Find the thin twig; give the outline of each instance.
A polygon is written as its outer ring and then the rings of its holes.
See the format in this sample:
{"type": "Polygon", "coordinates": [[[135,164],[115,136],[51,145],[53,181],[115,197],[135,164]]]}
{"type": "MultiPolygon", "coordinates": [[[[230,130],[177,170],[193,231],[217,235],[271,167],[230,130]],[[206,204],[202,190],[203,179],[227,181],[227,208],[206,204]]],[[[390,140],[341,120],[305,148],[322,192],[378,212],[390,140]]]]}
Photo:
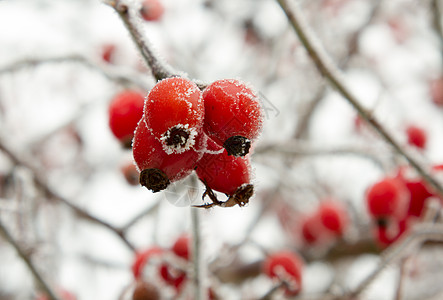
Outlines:
{"type": "Polygon", "coordinates": [[[28,268],[31,272],[35,280],[36,280],[40,287],[50,300],[57,300],[56,294],[52,290],[46,281],[45,281],[40,273],[34,265],[30,258],[26,253],[19,245],[12,236],[3,223],[0,218],[0,234],[5,237],[6,241],[14,248],[20,257],[25,263],[28,268]]]}
{"type": "Polygon", "coordinates": [[[0,151],[4,152],[14,164],[23,166],[24,167],[32,172],[36,186],[41,189],[48,198],[55,199],[67,206],[77,214],[78,216],[107,228],[113,232],[134,252],[135,248],[129,241],[125,236],[124,232],[110,224],[92,215],[69,201],[50,188],[37,170],[31,165],[24,160],[20,158],[7,148],[1,140],[0,142],[0,151]]]}
{"type": "Polygon", "coordinates": [[[114,81],[126,86],[129,85],[134,85],[143,90],[148,88],[147,84],[139,80],[139,74],[129,74],[125,75],[122,69],[114,70],[110,67],[105,68],[82,56],[73,54],[75,55],[58,56],[54,57],[28,58],[17,61],[5,66],[0,67],[0,75],[7,73],[16,72],[20,70],[45,64],[70,63],[78,63],[97,72],[109,80],[114,81]]]}
{"type": "Polygon", "coordinates": [[[443,187],[429,173],[424,170],[422,166],[403,149],[377,120],[362,106],[360,102],[346,86],[341,72],[334,64],[332,60],[325,51],[320,42],[312,31],[308,26],[298,6],[289,4],[289,0],[277,0],[285,13],[291,25],[313,61],[320,72],[329,82],[358,112],[361,117],[374,128],[377,133],[399,154],[405,158],[408,162],[423,178],[427,182],[437,191],[439,195],[443,196],[443,187]]]}
{"type": "Polygon", "coordinates": [[[151,47],[149,41],[143,36],[142,31],[139,25],[136,21],[136,12],[130,7],[119,0],[107,2],[108,6],[109,4],[117,12],[124,24],[146,63],[151,70],[152,74],[156,80],[160,80],[165,78],[179,75],[178,72],[174,71],[172,67],[161,60],[151,47]]]}
{"type": "Polygon", "coordinates": [[[145,209],[135,216],[128,222],[123,226],[119,229],[123,232],[125,232],[127,231],[135,224],[141,219],[146,216],[157,211],[160,205],[161,201],[157,201],[154,205],[152,205],[145,209]]]}

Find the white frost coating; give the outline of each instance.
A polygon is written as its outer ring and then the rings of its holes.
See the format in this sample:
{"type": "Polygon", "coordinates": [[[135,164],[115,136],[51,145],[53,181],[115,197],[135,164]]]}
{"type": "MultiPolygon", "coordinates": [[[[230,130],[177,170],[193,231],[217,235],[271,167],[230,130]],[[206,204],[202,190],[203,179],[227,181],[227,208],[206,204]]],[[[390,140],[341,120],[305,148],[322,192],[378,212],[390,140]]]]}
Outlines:
{"type": "Polygon", "coordinates": [[[197,134],[198,134],[197,130],[194,128],[189,128],[189,124],[177,124],[170,128],[164,133],[160,139],[160,141],[162,144],[163,149],[168,155],[173,154],[177,154],[182,153],[189,150],[194,146],[197,134]],[[182,146],[183,145],[169,145],[171,146],[166,145],[166,140],[170,137],[170,133],[172,129],[177,129],[175,128],[181,129],[188,133],[190,135],[189,136],[185,142],[184,138],[185,137],[182,137],[182,141],[186,143],[182,146]]]}

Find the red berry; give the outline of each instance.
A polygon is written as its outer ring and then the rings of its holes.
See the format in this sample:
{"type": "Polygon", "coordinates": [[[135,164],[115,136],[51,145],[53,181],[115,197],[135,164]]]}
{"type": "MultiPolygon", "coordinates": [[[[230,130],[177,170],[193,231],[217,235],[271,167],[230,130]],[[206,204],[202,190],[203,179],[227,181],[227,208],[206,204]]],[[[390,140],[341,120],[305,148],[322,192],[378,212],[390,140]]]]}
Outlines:
{"type": "Polygon", "coordinates": [[[406,130],[407,135],[409,144],[416,147],[420,149],[424,149],[426,145],[427,140],[427,136],[425,131],[421,128],[416,126],[410,125],[406,130]]]}
{"type": "Polygon", "coordinates": [[[409,193],[406,187],[399,179],[387,177],[372,185],[369,189],[366,196],[367,207],[370,215],[374,218],[380,220],[385,220],[391,218],[402,219],[406,214],[409,203],[408,204],[409,193]]]}
{"type": "Polygon", "coordinates": [[[121,167],[121,171],[123,175],[128,183],[129,184],[134,186],[139,184],[139,174],[140,174],[133,162],[132,161],[127,163],[121,167]]]}
{"type": "Polygon", "coordinates": [[[177,292],[180,292],[183,285],[186,281],[187,277],[185,272],[174,267],[166,263],[161,264],[161,265],[159,269],[160,275],[165,282],[175,288],[177,292]]]}
{"type": "MultiPolygon", "coordinates": [[[[73,294],[70,292],[64,289],[57,289],[57,293],[61,298],[59,299],[64,300],[77,300],[77,297],[73,294]]],[[[47,300],[49,299],[45,294],[41,294],[34,300],[47,300]]]]}
{"type": "Polygon", "coordinates": [[[111,63],[113,62],[116,48],[117,47],[113,44],[106,44],[102,46],[102,53],[101,53],[103,61],[108,62],[106,63],[111,63]]]}
{"type": "Polygon", "coordinates": [[[263,114],[259,99],[253,90],[244,83],[237,80],[227,79],[212,82],[204,91],[203,96],[205,104],[205,119],[204,130],[215,142],[226,149],[229,155],[242,156],[246,155],[249,151],[251,141],[255,140],[258,136],[261,130],[263,121],[263,114]]]}
{"type": "Polygon", "coordinates": [[[286,251],[281,251],[270,255],[266,258],[263,264],[263,272],[269,277],[284,281],[288,284],[285,287],[285,292],[287,296],[293,296],[297,295],[300,291],[302,286],[302,275],[303,263],[301,259],[298,254],[292,252],[286,251]]]}
{"type": "MultiPolygon", "coordinates": [[[[241,157],[229,156],[225,150],[222,152],[217,154],[205,153],[196,166],[196,172],[199,178],[209,186],[213,190],[224,193],[228,195],[233,195],[240,188],[245,185],[250,183],[250,174],[251,170],[249,157],[241,157]]],[[[214,142],[208,142],[209,144],[214,142]]]]}
{"type": "Polygon", "coordinates": [[[132,267],[132,272],[135,279],[137,279],[141,278],[143,271],[143,269],[150,258],[161,254],[164,252],[162,248],[156,247],[152,247],[141,252],[137,252],[133,263],[131,269],[132,267]]]}
{"type": "Polygon", "coordinates": [[[172,251],[178,256],[188,260],[190,259],[190,245],[191,241],[188,235],[182,235],[177,239],[172,247],[172,251]]]}
{"type": "Polygon", "coordinates": [[[159,21],[162,16],[164,12],[164,8],[162,4],[159,0],[144,0],[142,4],[140,11],[142,18],[147,21],[159,21]]]}
{"type": "Polygon", "coordinates": [[[319,207],[317,212],[322,225],[334,235],[339,236],[343,234],[347,227],[349,222],[349,218],[347,210],[345,206],[340,202],[332,200],[327,200],[329,201],[322,202],[319,207]]]}
{"type": "Polygon", "coordinates": [[[147,126],[155,138],[161,141],[164,149],[168,154],[175,153],[182,153],[192,148],[199,133],[203,127],[204,111],[203,101],[201,92],[195,83],[184,78],[174,77],[159,81],[149,93],[144,106],[144,115],[147,126]]]}
{"type": "Polygon", "coordinates": [[[318,244],[320,241],[324,241],[323,235],[325,234],[324,229],[322,226],[320,218],[319,220],[319,215],[314,213],[306,216],[301,220],[300,227],[300,231],[302,240],[305,244],[310,245],[318,244]]]}
{"type": "MultiPolygon", "coordinates": [[[[147,128],[143,118],[139,123],[136,129],[133,142],[133,155],[135,163],[140,171],[140,184],[155,192],[165,189],[170,183],[181,179],[190,174],[194,168],[196,163],[203,154],[197,151],[193,148],[183,153],[177,153],[167,154],[163,149],[162,145],[147,128]]],[[[197,146],[201,146],[206,138],[202,132],[196,138],[197,146]]]]}
{"type": "Polygon", "coordinates": [[[121,141],[126,146],[130,146],[134,133],[136,127],[143,114],[144,96],[137,91],[129,90],[125,90],[114,97],[111,102],[109,108],[109,125],[111,130],[115,137],[121,141]]]}
{"type": "Polygon", "coordinates": [[[156,286],[151,283],[144,281],[139,280],[137,282],[132,295],[132,300],[156,300],[160,299],[160,294],[156,286]]]}
{"type": "Polygon", "coordinates": [[[374,232],[375,238],[378,244],[381,248],[385,248],[393,243],[399,239],[408,229],[407,225],[407,218],[398,222],[394,222],[389,224],[389,226],[376,226],[374,232]]]}

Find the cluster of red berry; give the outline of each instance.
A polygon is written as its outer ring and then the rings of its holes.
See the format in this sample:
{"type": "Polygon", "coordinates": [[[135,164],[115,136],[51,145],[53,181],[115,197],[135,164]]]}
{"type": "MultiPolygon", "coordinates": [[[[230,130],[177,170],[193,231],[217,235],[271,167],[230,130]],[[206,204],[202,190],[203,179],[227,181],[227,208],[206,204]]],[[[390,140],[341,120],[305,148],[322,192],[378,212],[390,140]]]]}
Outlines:
{"type": "MultiPolygon", "coordinates": [[[[438,196],[426,183],[422,178],[412,173],[411,169],[401,167],[394,176],[387,176],[371,185],[368,189],[366,195],[366,200],[368,212],[374,222],[374,237],[381,247],[386,247],[394,242],[407,232],[410,227],[422,217],[427,202],[430,198],[438,196]]],[[[443,165],[437,165],[432,168],[433,175],[438,175],[443,169],[443,165]]]]}
{"type": "MultiPolygon", "coordinates": [[[[189,236],[184,234],[177,238],[172,247],[166,249],[156,246],[151,247],[136,253],[132,266],[132,271],[136,284],[133,293],[132,299],[135,300],[154,300],[161,299],[161,294],[170,294],[173,299],[187,299],[184,294],[186,285],[189,283],[188,276],[188,272],[192,258],[191,240],[189,236]],[[161,291],[157,288],[160,286],[166,286],[167,288],[161,291]]],[[[213,289],[208,289],[208,299],[214,300],[217,299],[213,289]]]]}
{"type": "Polygon", "coordinates": [[[205,195],[209,196],[215,205],[221,205],[212,190],[227,194],[229,198],[225,206],[238,204],[243,205],[252,194],[251,172],[248,153],[253,140],[259,135],[263,120],[263,115],[258,97],[247,85],[237,80],[218,80],[207,86],[203,92],[190,80],[178,77],[174,77],[159,81],[148,94],[144,103],[143,115],[136,128],[132,145],[134,161],[140,172],[140,183],[154,192],[162,191],[172,182],[185,178],[194,170],[207,188],[205,195]]]}

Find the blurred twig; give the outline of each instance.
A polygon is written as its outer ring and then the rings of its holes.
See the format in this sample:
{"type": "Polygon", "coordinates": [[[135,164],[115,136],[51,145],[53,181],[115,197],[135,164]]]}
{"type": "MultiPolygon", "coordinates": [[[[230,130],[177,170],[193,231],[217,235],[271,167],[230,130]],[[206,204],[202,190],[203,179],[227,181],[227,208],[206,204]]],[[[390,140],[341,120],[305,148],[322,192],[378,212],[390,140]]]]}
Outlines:
{"type": "Polygon", "coordinates": [[[12,236],[3,223],[0,218],[0,233],[6,240],[16,251],[20,257],[25,263],[28,268],[31,272],[34,278],[40,287],[50,300],[57,300],[55,294],[50,287],[43,278],[40,273],[34,265],[30,258],[27,254],[16,241],[12,236]]]}
{"type": "Polygon", "coordinates": [[[66,199],[50,188],[45,181],[42,176],[32,165],[21,159],[6,147],[4,143],[0,140],[0,151],[7,155],[12,162],[17,165],[21,165],[32,172],[36,186],[40,188],[48,198],[55,199],[67,206],[72,210],[80,217],[107,228],[114,233],[133,251],[135,250],[135,247],[127,240],[123,231],[104,221],[90,214],[86,211],[77,206],[66,199]]]}
{"type": "Polygon", "coordinates": [[[325,51],[320,42],[309,27],[300,10],[298,5],[290,5],[288,0],[277,0],[287,17],[292,27],[297,35],[314,63],[320,72],[339,93],[357,110],[359,114],[386,142],[392,146],[397,153],[404,157],[415,170],[422,176],[424,180],[437,190],[438,194],[443,196],[443,188],[440,183],[435,180],[429,173],[425,171],[423,167],[403,149],[377,120],[361,105],[359,100],[350,91],[346,86],[341,72],[334,63],[325,51]]]}
{"type": "Polygon", "coordinates": [[[12,63],[6,66],[0,67],[0,75],[7,73],[15,72],[27,68],[45,64],[68,63],[66,62],[79,63],[99,73],[109,80],[117,82],[125,86],[130,85],[134,85],[143,90],[148,88],[147,84],[140,80],[138,74],[124,74],[123,69],[113,69],[115,68],[101,66],[82,56],[73,54],[75,55],[70,55],[55,57],[27,58],[12,63]]]}

